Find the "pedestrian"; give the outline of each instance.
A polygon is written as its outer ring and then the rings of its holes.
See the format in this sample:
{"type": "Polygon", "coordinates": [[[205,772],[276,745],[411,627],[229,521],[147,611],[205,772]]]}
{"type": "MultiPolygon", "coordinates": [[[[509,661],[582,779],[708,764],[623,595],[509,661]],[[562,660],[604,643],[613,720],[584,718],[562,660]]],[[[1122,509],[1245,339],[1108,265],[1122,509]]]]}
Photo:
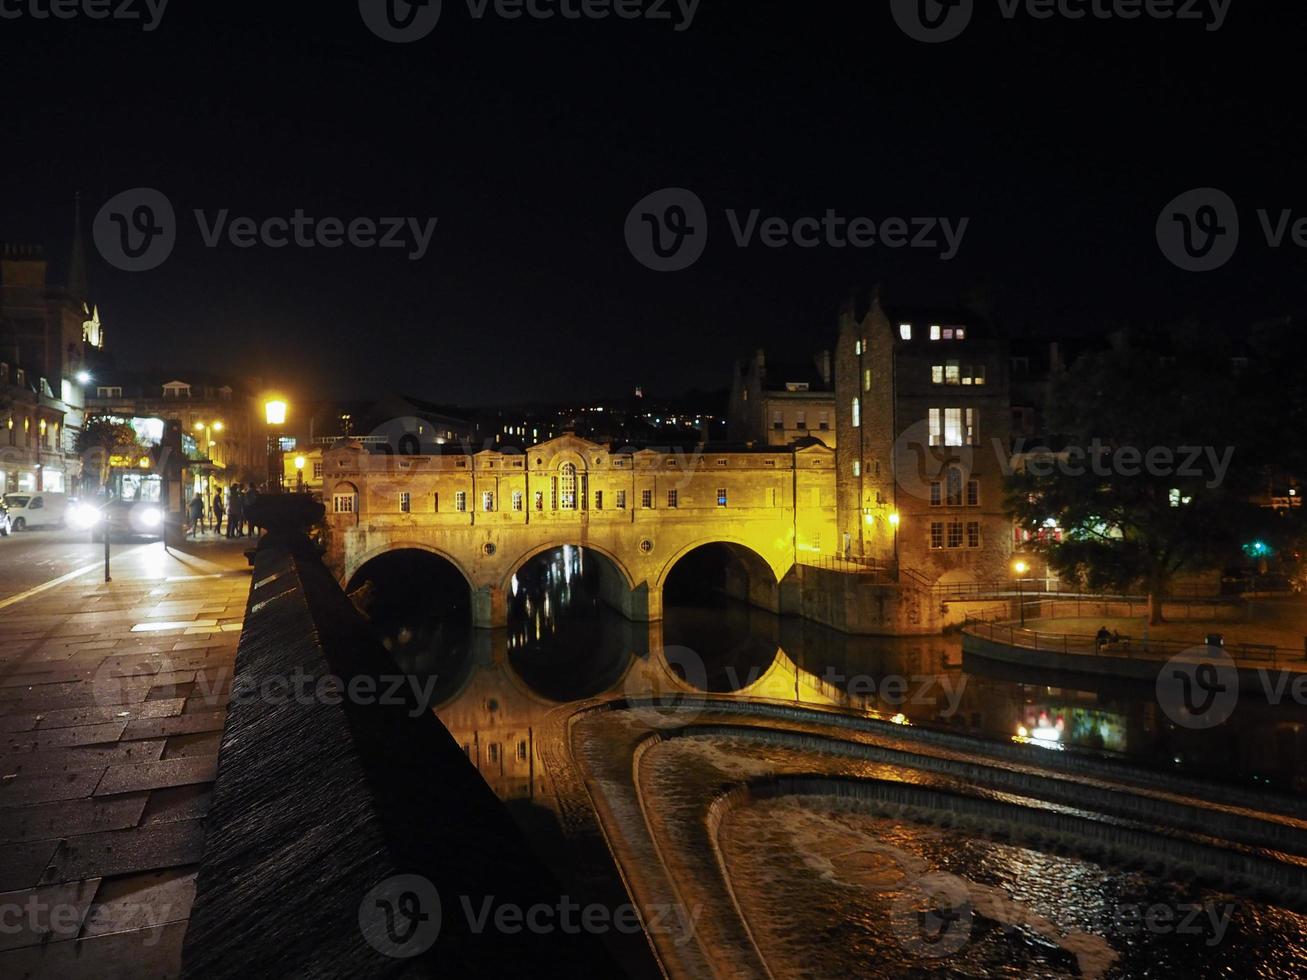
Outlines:
{"type": "Polygon", "coordinates": [[[199,492],[196,492],[189,505],[190,533],[192,537],[195,537],[198,531],[203,529],[204,518],[205,510],[203,498],[199,492]]]}
{"type": "Polygon", "coordinates": [[[252,483],[246,490],[242,502],[246,521],[251,537],[255,536],[257,532],[255,525],[252,519],[253,507],[258,498],[258,494],[252,483]]]}
{"type": "Polygon", "coordinates": [[[214,523],[213,528],[215,534],[221,535],[222,531],[222,524],[225,511],[223,501],[223,495],[220,488],[213,493],[212,502],[212,510],[214,523]]]}
{"type": "Polygon", "coordinates": [[[1111,640],[1111,634],[1105,625],[1101,626],[1095,637],[1095,646],[1096,652],[1101,650],[1103,646],[1111,640]]]}
{"type": "Polygon", "coordinates": [[[229,539],[238,536],[244,536],[242,526],[243,518],[242,495],[241,484],[235,482],[230,489],[227,512],[228,520],[228,528],[227,535],[229,539]]]}

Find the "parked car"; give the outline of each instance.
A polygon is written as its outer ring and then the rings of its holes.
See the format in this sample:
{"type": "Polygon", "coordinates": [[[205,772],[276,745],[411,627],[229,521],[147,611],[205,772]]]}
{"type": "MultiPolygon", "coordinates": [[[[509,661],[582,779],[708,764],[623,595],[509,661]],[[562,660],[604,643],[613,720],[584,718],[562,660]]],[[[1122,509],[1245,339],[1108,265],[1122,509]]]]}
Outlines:
{"type": "Polygon", "coordinates": [[[12,526],[7,506],[0,500],[0,537],[5,537],[9,536],[12,526]]]}
{"type": "Polygon", "coordinates": [[[12,530],[19,531],[31,528],[61,526],[64,522],[68,504],[66,495],[62,493],[42,492],[14,493],[5,494],[3,500],[8,509],[12,530]]]}

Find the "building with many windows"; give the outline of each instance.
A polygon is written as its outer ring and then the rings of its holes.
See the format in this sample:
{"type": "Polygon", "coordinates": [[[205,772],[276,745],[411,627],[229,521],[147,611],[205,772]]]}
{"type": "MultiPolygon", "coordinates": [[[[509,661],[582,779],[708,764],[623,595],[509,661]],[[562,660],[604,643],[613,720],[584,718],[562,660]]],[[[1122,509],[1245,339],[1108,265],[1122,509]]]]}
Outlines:
{"type": "Polygon", "coordinates": [[[210,463],[213,483],[209,491],[235,483],[261,483],[268,479],[268,432],[261,409],[251,392],[258,384],[247,385],[196,372],[152,373],[141,374],[102,369],[87,394],[88,413],[127,419],[150,418],[179,421],[183,432],[194,441],[194,454],[210,463]]]}
{"type": "Polygon", "coordinates": [[[830,351],[821,351],[808,363],[769,362],[764,351],[759,350],[750,358],[735,365],[728,415],[728,438],[734,442],[773,446],[791,445],[805,439],[816,438],[829,448],[835,448],[838,433],[835,418],[836,409],[832,372],[832,359],[830,351]]]}
{"type": "Polygon", "coordinates": [[[836,479],[839,550],[843,556],[896,564],[934,581],[991,581],[1005,577],[1012,546],[1011,524],[1004,505],[1004,475],[1010,459],[1010,412],[1007,342],[989,334],[984,324],[968,314],[933,311],[886,310],[876,294],[866,312],[858,316],[850,303],[841,313],[834,372],[838,422],[836,479]]]}
{"type": "Polygon", "coordinates": [[[104,329],[95,306],[90,302],[80,235],[75,232],[65,283],[52,282],[44,248],[34,245],[0,244],[0,395],[0,492],[29,491],[65,492],[70,489],[82,470],[75,446],[84,420],[85,392],[97,355],[104,347],[104,329]]]}

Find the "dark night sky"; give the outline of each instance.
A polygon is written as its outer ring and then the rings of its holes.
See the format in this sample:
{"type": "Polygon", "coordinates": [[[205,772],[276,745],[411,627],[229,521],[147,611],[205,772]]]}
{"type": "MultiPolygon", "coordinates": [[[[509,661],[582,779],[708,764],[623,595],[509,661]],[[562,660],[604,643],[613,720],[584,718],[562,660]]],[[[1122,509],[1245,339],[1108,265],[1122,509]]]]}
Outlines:
{"type": "Polygon", "coordinates": [[[1049,331],[1125,319],[1221,316],[1245,320],[1304,308],[1303,250],[1267,248],[1257,229],[1255,208],[1307,210],[1301,150],[1303,5],[1234,0],[1223,29],[1207,33],[1200,23],[1000,20],[996,0],[977,0],[976,20],[961,39],[931,47],[907,39],[882,3],[703,0],[691,29],[677,34],[668,22],[473,20],[462,0],[447,0],[435,33],[415,45],[384,44],[363,26],[356,3],[261,2],[173,3],[153,34],[123,22],[0,20],[4,150],[0,157],[0,241],[45,242],[63,261],[74,189],[83,191],[87,224],[106,199],[133,186],[158,187],[182,217],[177,251],[154,272],[124,274],[92,256],[91,279],[120,364],[197,366],[276,379],[302,394],[354,395],[396,390],[449,402],[483,403],[625,392],[638,382],[658,393],[727,384],[731,359],[757,345],[796,355],[827,341],[839,302],[852,285],[882,281],[888,302],[953,305],[966,290],[986,289],[1002,322],[1049,331]],[[724,208],[760,208],[766,215],[969,216],[961,254],[950,263],[915,251],[735,248],[724,208]],[[416,264],[397,251],[203,248],[192,208],[263,218],[303,209],[312,215],[440,217],[431,252],[416,264]],[[1153,235],[1159,209],[1182,191],[1210,184],[1228,191],[1240,205],[1244,239],[1236,259],[1215,274],[1183,274],[1164,260],[1153,235]],[[637,265],[622,240],[626,213],[645,193],[674,184],[694,189],[708,206],[711,233],[705,257],[689,271],[660,275],[637,265]]]}

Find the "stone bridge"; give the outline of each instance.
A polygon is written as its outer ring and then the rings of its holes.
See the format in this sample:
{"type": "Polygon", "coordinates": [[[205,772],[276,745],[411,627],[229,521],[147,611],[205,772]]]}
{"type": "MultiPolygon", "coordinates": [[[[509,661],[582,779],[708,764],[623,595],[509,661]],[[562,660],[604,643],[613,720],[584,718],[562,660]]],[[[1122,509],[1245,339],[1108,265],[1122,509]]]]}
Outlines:
{"type": "Polygon", "coordinates": [[[774,612],[791,611],[786,586],[797,561],[836,549],[834,452],[819,444],[797,449],[777,447],[681,450],[613,449],[567,434],[524,450],[449,451],[441,455],[401,456],[372,453],[357,443],[342,443],[324,457],[324,495],[328,525],[326,561],[343,585],[352,589],[367,580],[369,563],[396,550],[413,549],[441,556],[461,573],[471,593],[474,625],[486,628],[506,626],[508,596],[515,575],[534,555],[569,544],[599,558],[601,594],[607,603],[634,621],[661,620],[663,587],[678,562],[704,545],[723,545],[733,557],[726,582],[731,593],[774,612]]]}

